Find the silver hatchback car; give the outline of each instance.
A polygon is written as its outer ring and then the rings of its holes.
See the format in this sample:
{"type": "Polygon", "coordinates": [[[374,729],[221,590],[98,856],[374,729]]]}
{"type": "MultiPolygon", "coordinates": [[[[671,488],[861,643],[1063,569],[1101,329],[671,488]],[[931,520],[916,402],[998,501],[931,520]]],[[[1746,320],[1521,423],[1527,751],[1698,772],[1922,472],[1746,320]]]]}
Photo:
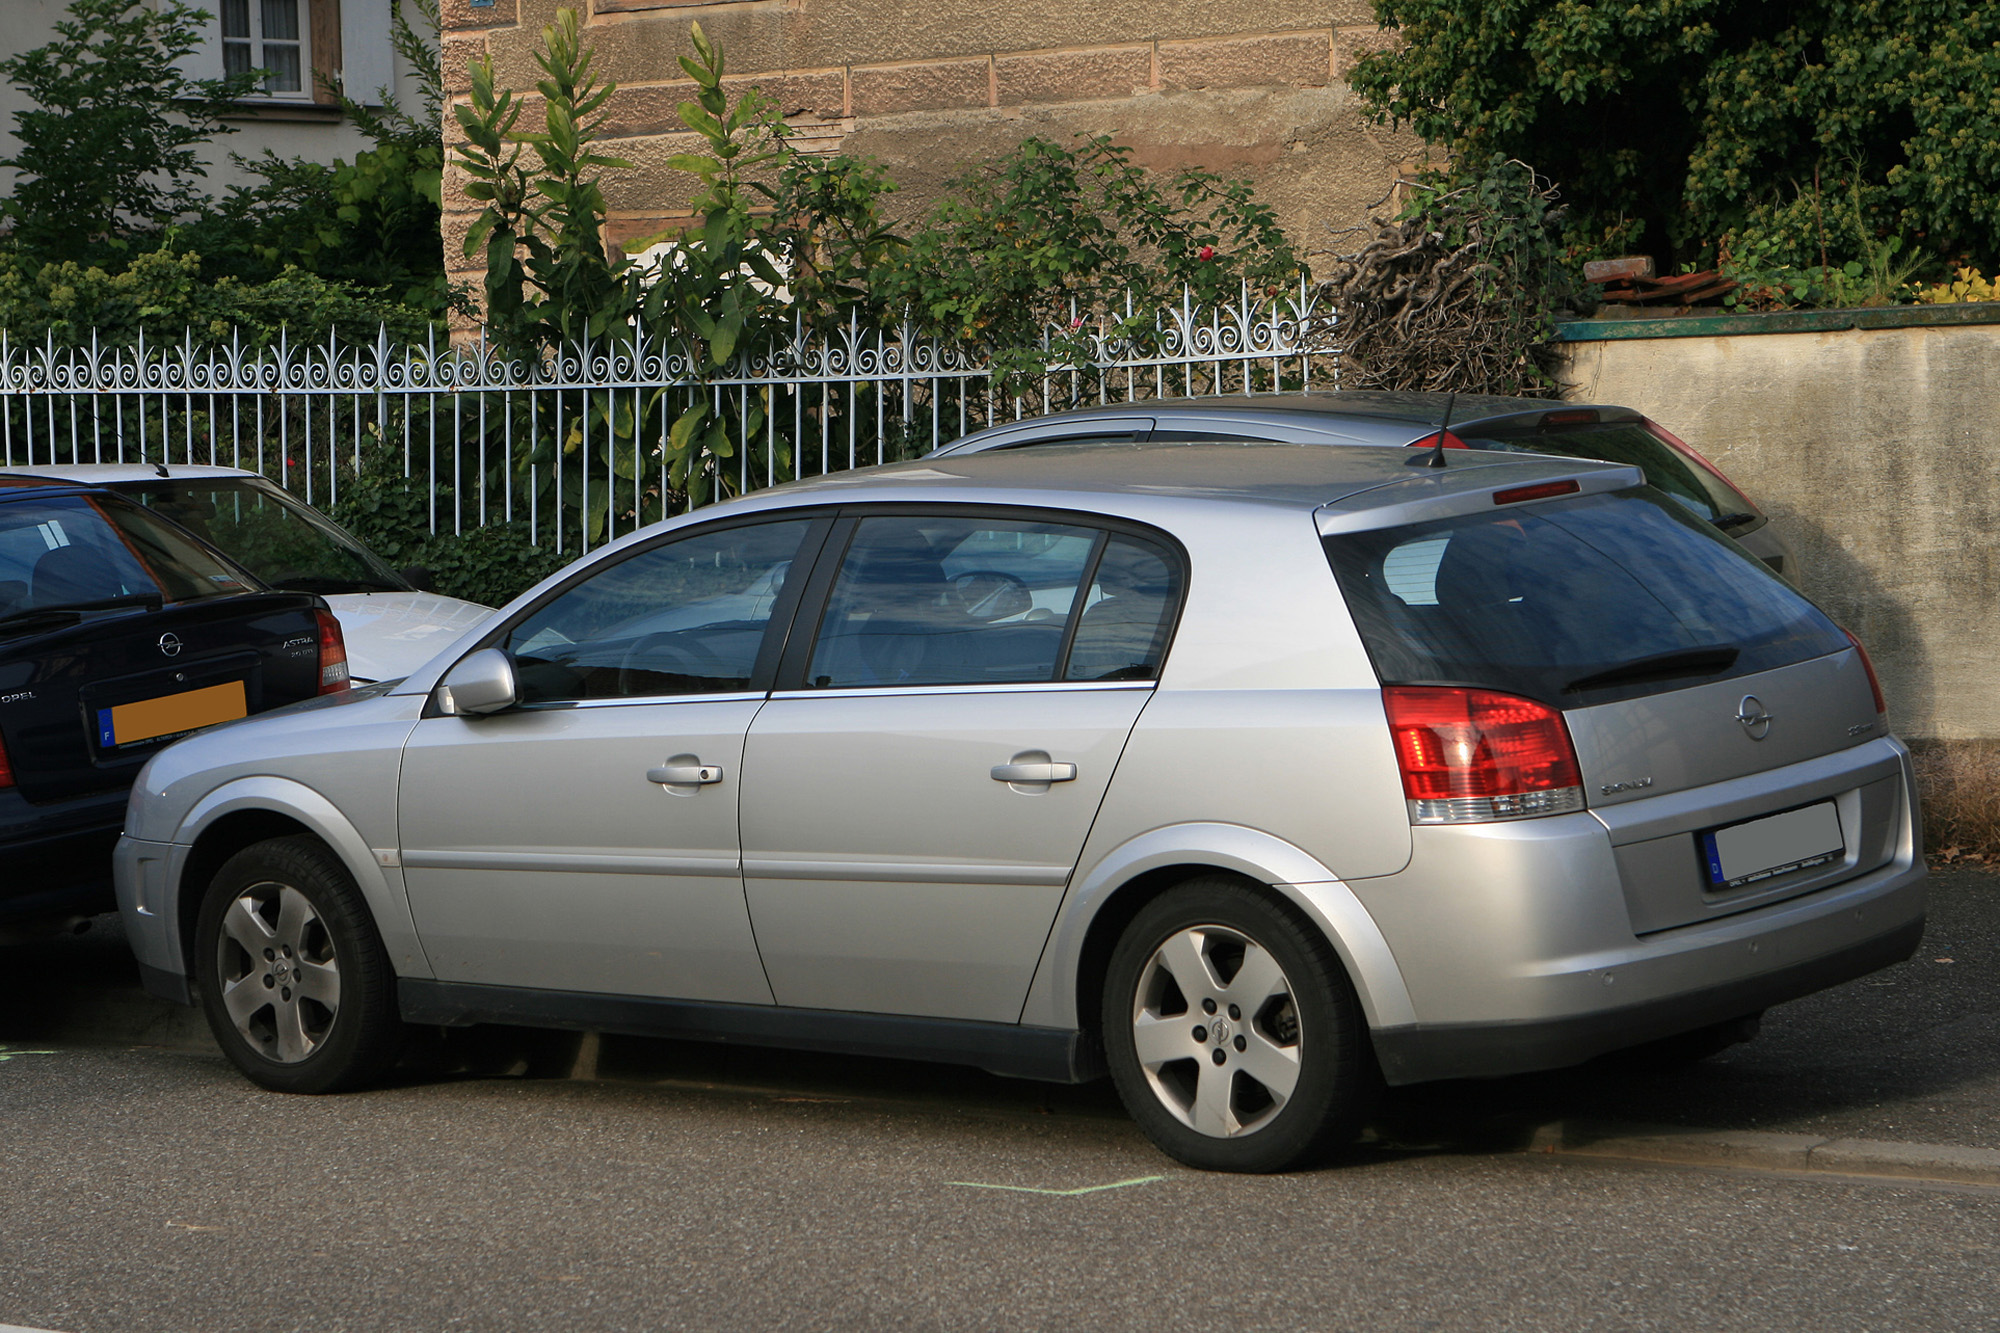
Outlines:
{"type": "Polygon", "coordinates": [[[1127,445],[983,452],[841,474],[757,494],[633,534],[534,589],[410,678],[230,725],[170,746],[141,774],[116,860],[121,908],[151,989],[204,1007],[223,1050],[261,1085],[307,1093],[356,1086],[389,1068],[408,1024],[515,1023],[915,1057],[1058,1081],[1110,1074],[1136,1120],[1164,1151],[1193,1166],[1266,1172],[1304,1163],[1353,1132],[1374,1086],[1555,1067],[1678,1033],[1737,1030],[1765,1008],[1908,957],[1926,905],[1911,774],[1860,647],[1787,583],[1627,466],[1525,455],[1289,445],[1127,445]]]}

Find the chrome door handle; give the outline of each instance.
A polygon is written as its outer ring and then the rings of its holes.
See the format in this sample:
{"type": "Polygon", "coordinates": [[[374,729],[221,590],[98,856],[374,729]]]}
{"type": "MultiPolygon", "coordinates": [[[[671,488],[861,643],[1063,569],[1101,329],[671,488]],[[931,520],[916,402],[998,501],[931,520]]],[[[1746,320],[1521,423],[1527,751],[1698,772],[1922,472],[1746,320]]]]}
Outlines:
{"type": "Polygon", "coordinates": [[[993,766],[991,773],[992,780],[1008,783],[1047,783],[1073,781],[1078,777],[1077,765],[1067,762],[1036,762],[1024,763],[1017,762],[993,766]]]}
{"type": "Polygon", "coordinates": [[[701,785],[717,783],[723,781],[723,769],[719,766],[692,764],[669,764],[651,768],[646,775],[649,781],[664,785],[701,785]]]}

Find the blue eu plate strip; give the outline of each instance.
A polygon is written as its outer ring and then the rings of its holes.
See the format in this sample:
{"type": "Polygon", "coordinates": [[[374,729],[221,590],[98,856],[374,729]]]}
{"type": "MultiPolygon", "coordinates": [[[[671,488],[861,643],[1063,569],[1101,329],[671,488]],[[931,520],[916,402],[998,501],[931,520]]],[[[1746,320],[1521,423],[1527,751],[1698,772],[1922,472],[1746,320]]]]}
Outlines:
{"type": "Polygon", "coordinates": [[[109,749],[115,746],[116,742],[113,721],[113,710],[109,708],[98,709],[98,724],[100,735],[100,747],[109,749]]]}

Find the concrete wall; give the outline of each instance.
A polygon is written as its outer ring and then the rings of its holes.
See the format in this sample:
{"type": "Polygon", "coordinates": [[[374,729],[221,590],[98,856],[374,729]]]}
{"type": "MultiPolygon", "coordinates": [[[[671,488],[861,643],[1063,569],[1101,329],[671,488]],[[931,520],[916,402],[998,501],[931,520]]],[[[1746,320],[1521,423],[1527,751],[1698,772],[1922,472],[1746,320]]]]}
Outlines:
{"type": "MultiPolygon", "coordinates": [[[[1312,249],[1328,244],[1329,228],[1352,225],[1388,191],[1398,165],[1423,151],[1417,139],[1366,126],[1341,76],[1359,54],[1383,42],[1366,0],[1101,0],[968,0],[947,6],[904,0],[760,0],[729,4],[636,0],[596,0],[586,17],[600,75],[621,85],[611,105],[616,152],[639,166],[604,179],[614,235],[621,240],[656,233],[684,214],[691,177],[666,169],[663,158],[692,144],[674,110],[694,89],[676,65],[694,19],[723,46],[731,83],[759,86],[780,102],[803,147],[879,157],[904,188],[889,203],[903,217],[922,211],[945,178],[1034,134],[1065,140],[1078,133],[1104,133],[1134,147],[1138,162],[1161,170],[1193,165],[1252,179],[1295,237],[1312,249]]],[[[447,85],[463,92],[467,61],[490,51],[502,86],[530,90],[536,80],[533,52],[560,0],[497,0],[490,6],[445,0],[447,85]]],[[[446,178],[446,265],[465,270],[460,242],[475,210],[450,175],[446,178]]],[[[447,114],[447,139],[459,137],[447,114]]]]}
{"type": "Polygon", "coordinates": [[[1762,506],[1799,551],[1805,591],[1869,646],[1899,735],[1951,741],[2000,738],[2000,410],[2000,323],[1577,342],[1570,345],[1566,397],[1639,408],[1708,456],[1762,506]]]}

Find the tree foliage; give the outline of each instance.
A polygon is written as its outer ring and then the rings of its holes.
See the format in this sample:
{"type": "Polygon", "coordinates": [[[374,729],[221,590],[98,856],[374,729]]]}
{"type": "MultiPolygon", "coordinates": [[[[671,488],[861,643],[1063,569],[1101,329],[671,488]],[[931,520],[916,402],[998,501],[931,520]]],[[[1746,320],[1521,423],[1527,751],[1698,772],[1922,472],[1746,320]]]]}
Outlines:
{"type": "Polygon", "coordinates": [[[1305,267],[1268,206],[1258,201],[1248,183],[1189,167],[1163,182],[1131,160],[1132,150],[1105,136],[1089,136],[1073,146],[1031,136],[1008,155],[960,173],[877,279],[877,299],[888,309],[908,312],[923,324],[991,348],[1030,371],[1047,329],[1116,326],[1131,309],[1150,319],[1153,309],[1178,304],[1187,292],[1200,304],[1238,299],[1246,282],[1257,296],[1278,293],[1298,283],[1305,267]]]}
{"type": "Polygon", "coordinates": [[[203,255],[205,273],[256,282],[270,280],[291,264],[328,279],[388,293],[413,309],[441,317],[453,302],[438,241],[444,152],[440,120],[444,97],[438,42],[438,0],[414,0],[424,30],[412,25],[400,4],[393,7],[391,40],[417,78],[418,103],[407,110],[388,89],[343,89],[319,71],[320,83],[340,94],[343,115],[373,143],[350,161],[338,159],[329,164],[266,153],[254,160],[235,156],[236,165],[256,178],[252,185],[236,186],[181,230],[181,243],[203,255]]]}
{"type": "Polygon", "coordinates": [[[1562,0],[1376,0],[1379,20],[1400,32],[1401,46],[1363,59],[1351,83],[1380,118],[1403,123],[1462,157],[1482,161],[1493,153],[1528,161],[1555,181],[1574,205],[1573,235],[1600,249],[1638,248],[1674,261],[1715,262],[1723,245],[1769,241],[1793,267],[1863,261],[1867,243],[1891,234],[1935,257],[2000,255],[2000,8],[1978,0],[1562,0]]]}
{"type": "Polygon", "coordinates": [[[210,80],[190,80],[177,63],[197,47],[206,15],[179,0],[154,6],[143,0],[74,0],[54,42],[0,61],[0,72],[35,103],[17,115],[14,133],[20,148],[0,164],[19,173],[14,195],[1,206],[18,250],[33,261],[96,260],[128,245],[131,236],[157,231],[199,210],[207,200],[195,181],[204,175],[196,149],[214,136],[233,131],[219,118],[256,83],[254,72],[210,80]]]}

